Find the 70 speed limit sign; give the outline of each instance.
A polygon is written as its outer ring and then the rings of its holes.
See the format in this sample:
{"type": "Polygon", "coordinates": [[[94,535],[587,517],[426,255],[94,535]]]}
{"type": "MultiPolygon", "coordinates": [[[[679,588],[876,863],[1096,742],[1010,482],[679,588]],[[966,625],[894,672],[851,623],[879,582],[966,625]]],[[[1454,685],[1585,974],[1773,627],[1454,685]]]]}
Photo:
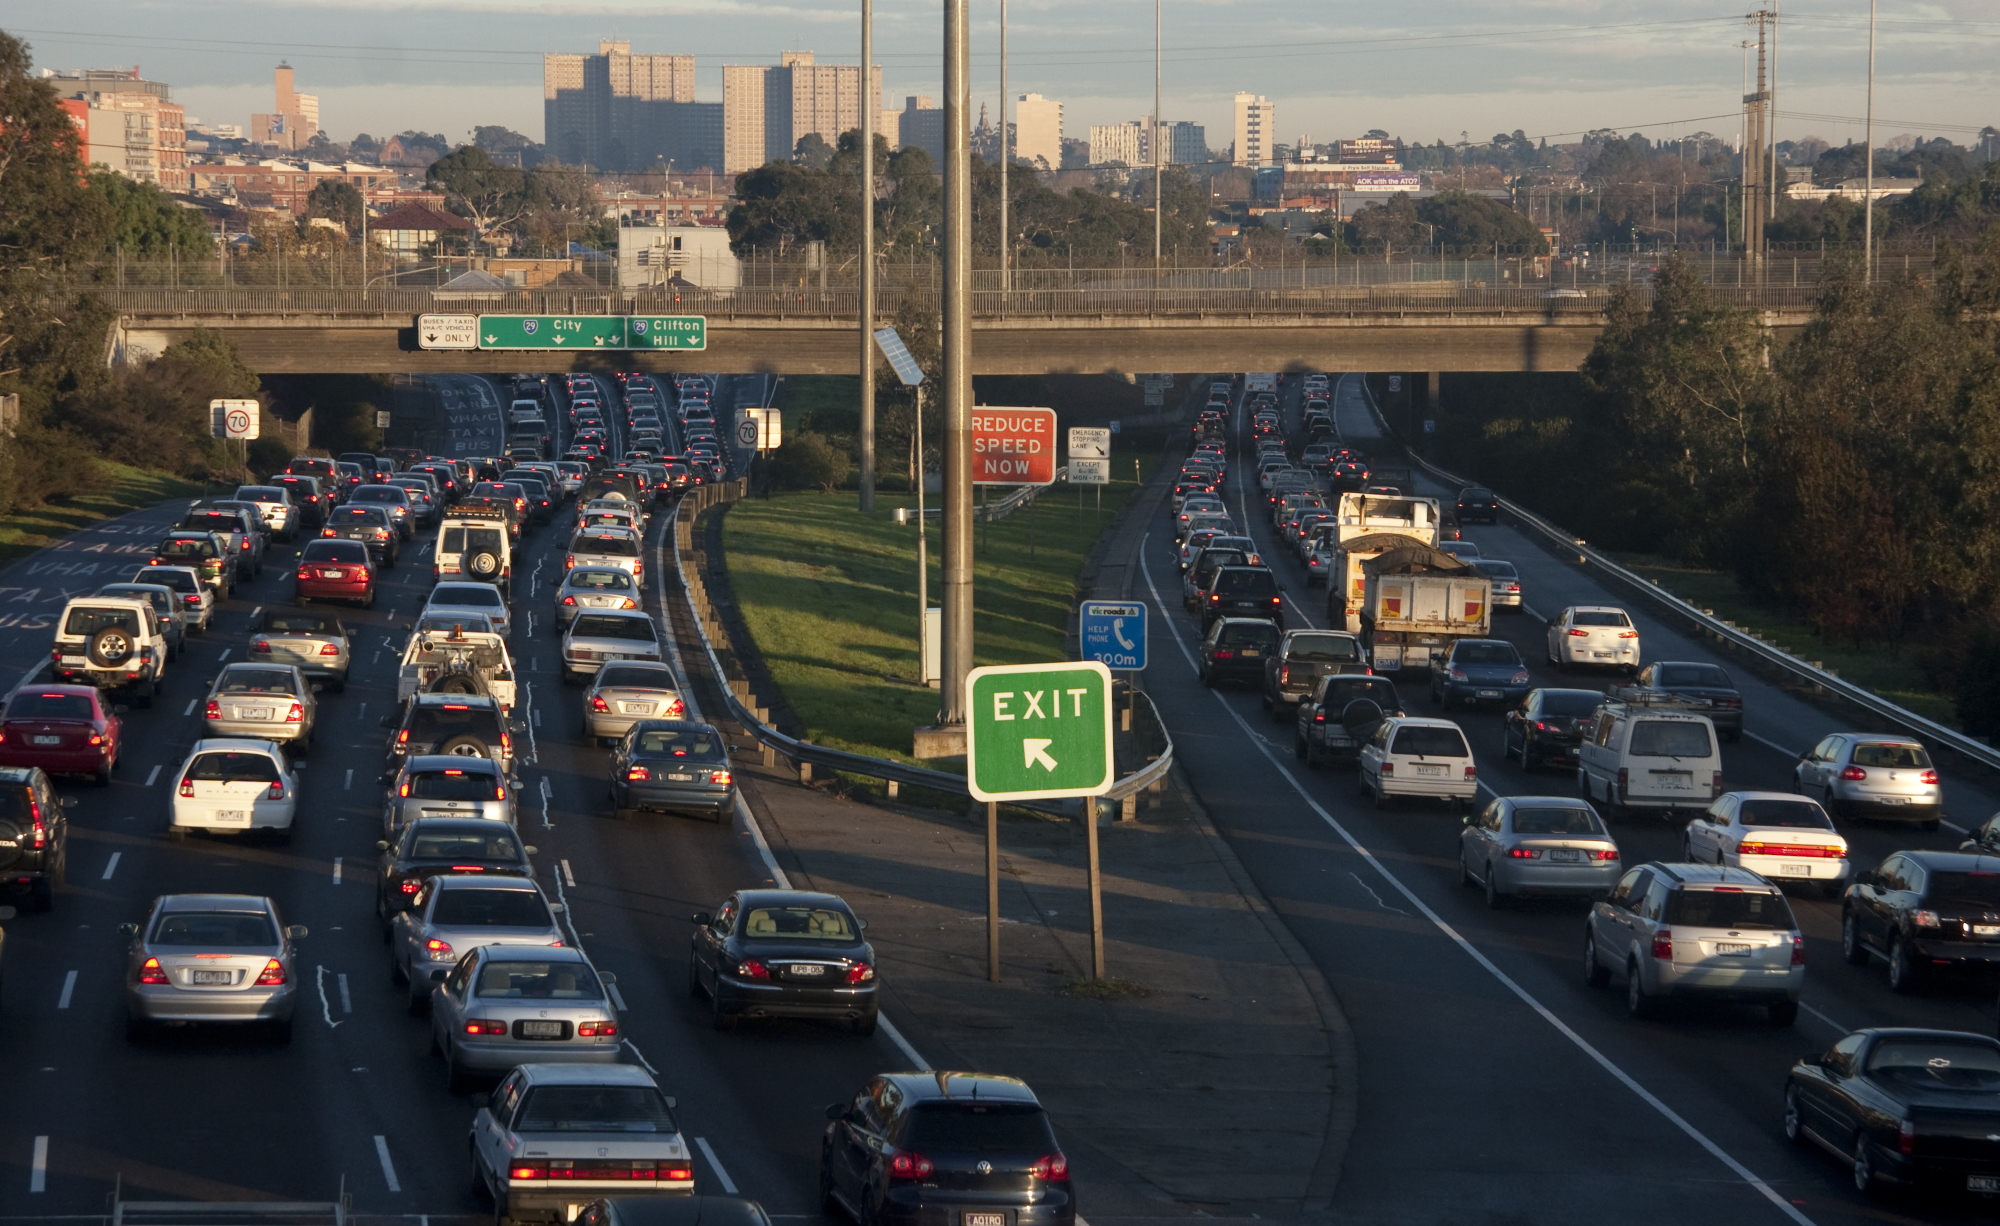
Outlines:
{"type": "Polygon", "coordinates": [[[782,411],[775,408],[743,408],[738,410],[735,426],[736,440],[739,446],[763,452],[777,450],[782,444],[782,411]]]}
{"type": "Polygon", "coordinates": [[[260,438],[261,406],[257,399],[215,399],[210,402],[212,437],[245,440],[260,438]]]}

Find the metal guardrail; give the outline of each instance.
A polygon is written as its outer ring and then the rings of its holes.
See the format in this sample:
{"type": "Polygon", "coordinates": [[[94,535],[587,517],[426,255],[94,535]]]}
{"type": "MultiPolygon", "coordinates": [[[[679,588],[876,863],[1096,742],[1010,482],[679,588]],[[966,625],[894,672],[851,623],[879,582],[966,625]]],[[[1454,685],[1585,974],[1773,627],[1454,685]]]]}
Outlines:
{"type": "MultiPolygon", "coordinates": [[[[1503,497],[1499,505],[1514,518],[1583,561],[1615,577],[1719,639],[1727,641],[1800,680],[1833,693],[1885,719],[1903,731],[1947,747],[1980,764],[2000,770],[2000,750],[1912,712],[1706,612],[1590,547],[1584,540],[1503,497]]],[[[1411,460],[1441,481],[1461,487],[1476,484],[1412,454],[1411,460]]],[[[1364,380],[1369,407],[1388,438],[1389,428],[1364,380]]]]}
{"type": "MultiPolygon", "coordinates": [[[[743,497],[741,481],[724,486],[707,486],[683,498],[675,507],[669,524],[673,564],[681,579],[682,595],[712,674],[734,718],[763,747],[792,761],[960,796],[971,796],[964,776],[832,748],[789,736],[768,723],[745,701],[748,683],[731,680],[714,646],[703,606],[708,603],[704,582],[698,570],[686,566],[682,553],[682,531],[687,530],[691,542],[692,520],[680,521],[684,508],[696,513],[743,497]]],[[[1144,767],[1118,780],[1102,800],[1120,801],[1160,781],[1173,766],[1173,742],[1149,695],[1134,689],[1134,700],[1142,696],[1164,743],[1161,753],[1144,767]]],[[[1024,802],[1018,806],[1059,814],[1064,810],[1047,802],[1024,802]]]]}

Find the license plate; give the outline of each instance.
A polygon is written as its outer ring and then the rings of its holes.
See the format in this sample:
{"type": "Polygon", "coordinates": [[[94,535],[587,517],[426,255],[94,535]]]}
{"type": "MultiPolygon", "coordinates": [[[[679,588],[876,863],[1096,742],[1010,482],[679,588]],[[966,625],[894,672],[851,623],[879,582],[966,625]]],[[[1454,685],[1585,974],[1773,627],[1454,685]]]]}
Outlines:
{"type": "Polygon", "coordinates": [[[38,745],[46,745],[48,746],[59,745],[63,742],[61,736],[38,736],[32,737],[32,743],[38,745]]]}
{"type": "Polygon", "coordinates": [[[1989,1193],[2000,1192],[2000,1176],[1989,1176],[1973,1175],[1967,1177],[1966,1186],[1968,1191],[1989,1193]]]}
{"type": "Polygon", "coordinates": [[[800,977],[811,977],[824,976],[826,969],[825,965],[815,964],[794,964],[791,968],[790,974],[800,977]]]}
{"type": "Polygon", "coordinates": [[[224,822],[247,823],[250,818],[250,812],[245,810],[217,810],[214,814],[215,821],[224,822]]]}
{"type": "Polygon", "coordinates": [[[1489,698],[1497,698],[1501,697],[1501,691],[1494,689],[1481,689],[1477,691],[1477,697],[1484,699],[1489,698]]]}
{"type": "Polygon", "coordinates": [[[1975,936],[2000,936],[2000,925],[1972,925],[1971,930],[1975,936]]]}
{"type": "Polygon", "coordinates": [[[562,1023],[558,1021],[523,1021],[519,1023],[521,1032],[524,1037],[546,1038],[559,1037],[562,1032],[562,1023]]]}
{"type": "Polygon", "coordinates": [[[1608,658],[1612,657],[1614,653],[1610,651],[1593,651],[1593,656],[1600,658],[1608,658]]]}
{"type": "Polygon", "coordinates": [[[1240,654],[1246,658],[1253,658],[1261,655],[1261,651],[1257,649],[1244,649],[1240,654]]]}
{"type": "Polygon", "coordinates": [[[1783,863],[1778,866],[1781,875],[1790,876],[1809,877],[1811,873],[1810,865],[1783,863]]]}
{"type": "Polygon", "coordinates": [[[266,707],[258,708],[236,708],[237,717],[241,719],[256,720],[271,720],[274,715],[274,709],[266,707]]]}
{"type": "Polygon", "coordinates": [[[653,704],[645,703],[624,702],[619,705],[622,714],[650,714],[653,710],[653,704]]]}
{"type": "Polygon", "coordinates": [[[1006,1213],[991,1213],[967,1212],[962,1215],[963,1226],[1006,1226],[1006,1213]]]}
{"type": "Polygon", "coordinates": [[[1905,803],[1905,798],[1893,796],[1877,797],[1875,802],[1885,805],[1900,805],[1905,803]]]}
{"type": "Polygon", "coordinates": [[[86,662],[87,657],[79,655],[64,655],[61,660],[65,663],[82,663],[86,662]]]}
{"type": "Polygon", "coordinates": [[[342,578],[345,574],[344,570],[336,569],[329,569],[321,572],[323,578],[334,579],[342,578]]]}
{"type": "Polygon", "coordinates": [[[1653,777],[1660,787],[1670,790],[1692,790],[1692,777],[1689,773],[1660,773],[1653,777]]]}
{"type": "Polygon", "coordinates": [[[1442,776],[1445,769],[1441,766],[1419,765],[1414,768],[1417,775],[1424,776],[1442,776]]]}
{"type": "Polygon", "coordinates": [[[1557,848],[1551,850],[1548,854],[1551,862],[1561,862],[1572,863],[1581,861],[1581,852],[1576,849],[1557,848]]]}
{"type": "Polygon", "coordinates": [[[694,777],[691,773],[670,773],[666,776],[669,781],[684,782],[693,781],[694,777]]]}
{"type": "Polygon", "coordinates": [[[189,974],[189,982],[194,985],[232,985],[235,980],[235,972],[230,970],[191,970],[189,974]]]}
{"type": "Polygon", "coordinates": [[[1726,943],[1720,942],[1715,945],[1716,953],[1722,956],[1748,957],[1752,948],[1749,944],[1739,943],[1726,943]]]}

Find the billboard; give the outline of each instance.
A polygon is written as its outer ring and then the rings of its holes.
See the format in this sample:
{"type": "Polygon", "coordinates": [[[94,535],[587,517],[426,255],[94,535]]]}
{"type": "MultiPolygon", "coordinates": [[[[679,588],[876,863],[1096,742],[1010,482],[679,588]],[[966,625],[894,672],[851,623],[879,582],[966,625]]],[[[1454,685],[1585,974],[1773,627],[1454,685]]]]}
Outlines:
{"type": "Polygon", "coordinates": [[[1353,190],[1360,192],[1391,192],[1414,191],[1421,189],[1421,180],[1419,174],[1408,172],[1363,172],[1355,174],[1353,190]]]}

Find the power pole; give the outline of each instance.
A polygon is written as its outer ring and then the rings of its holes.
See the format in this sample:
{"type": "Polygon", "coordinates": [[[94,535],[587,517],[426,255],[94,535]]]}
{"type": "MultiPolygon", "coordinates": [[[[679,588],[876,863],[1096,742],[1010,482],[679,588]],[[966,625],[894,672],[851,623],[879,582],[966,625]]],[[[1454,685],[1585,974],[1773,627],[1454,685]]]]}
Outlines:
{"type": "Polygon", "coordinates": [[[1743,227],[1746,264],[1760,270],[1765,251],[1765,224],[1769,219],[1772,200],[1770,185],[1773,151],[1769,148],[1770,94],[1767,88],[1767,42],[1775,12],[1761,8],[1747,16],[1748,20],[1756,23],[1756,89],[1744,95],[1744,141],[1740,162],[1742,174],[1741,183],[1744,214],[1743,227]]]}
{"type": "Polygon", "coordinates": [[[945,128],[942,348],[943,352],[944,468],[942,555],[942,630],[941,725],[961,725],[965,722],[967,677],[973,666],[973,520],[969,422],[972,397],[970,339],[971,277],[969,0],[944,0],[944,60],[945,128]]]}
{"type": "Polygon", "coordinates": [[[1864,185],[1864,276],[1867,283],[1872,284],[1875,255],[1872,236],[1873,190],[1873,106],[1875,63],[1877,0],[1870,0],[1870,14],[1864,150],[1865,172],[1864,185]]]}
{"type": "Polygon", "coordinates": [[[873,176],[873,131],[876,117],[873,103],[872,44],[872,0],[862,0],[860,123],[861,161],[860,165],[861,255],[859,294],[859,377],[860,407],[859,440],[860,453],[859,510],[870,513],[874,508],[876,465],[876,410],[874,317],[875,267],[873,176]]]}
{"type": "Polygon", "coordinates": [[[1005,292],[1009,287],[1009,269],[1010,257],[1008,180],[1011,158],[1011,133],[1009,121],[1010,100],[1008,95],[1006,66],[1007,58],[1007,0],[999,0],[999,90],[1000,94],[999,141],[999,281],[1004,312],[1005,292]]]}
{"type": "Polygon", "coordinates": [[[1164,203],[1162,187],[1163,139],[1163,124],[1161,116],[1161,12],[1162,0],[1155,0],[1155,101],[1152,139],[1155,176],[1155,204],[1154,249],[1155,289],[1158,288],[1161,262],[1162,226],[1164,203]]]}

